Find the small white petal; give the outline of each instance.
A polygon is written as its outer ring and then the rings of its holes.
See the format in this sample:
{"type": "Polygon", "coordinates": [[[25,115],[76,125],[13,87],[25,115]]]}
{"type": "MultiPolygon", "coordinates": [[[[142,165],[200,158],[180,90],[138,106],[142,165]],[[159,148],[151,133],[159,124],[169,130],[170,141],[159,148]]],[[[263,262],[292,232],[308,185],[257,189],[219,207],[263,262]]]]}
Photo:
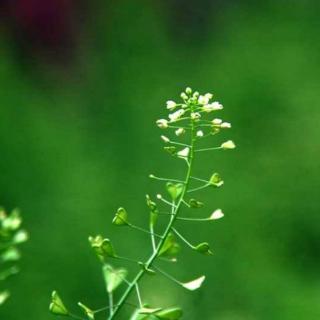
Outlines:
{"type": "Polygon", "coordinates": [[[178,156],[183,157],[188,157],[190,151],[191,150],[187,147],[183,149],[177,153],[178,156]]]}
{"type": "Polygon", "coordinates": [[[199,137],[203,137],[204,135],[204,134],[202,130],[198,130],[200,131],[197,131],[196,136],[199,137]]]}
{"type": "Polygon", "coordinates": [[[221,148],[224,149],[234,149],[236,146],[232,140],[229,140],[221,144],[221,148]]]}
{"type": "Polygon", "coordinates": [[[218,209],[214,211],[210,217],[210,220],[216,220],[220,219],[224,217],[224,214],[221,209],[218,209]]]}
{"type": "Polygon", "coordinates": [[[184,109],[180,109],[171,114],[169,114],[169,118],[171,122],[173,122],[179,119],[185,112],[185,110],[184,109]]]}
{"type": "Polygon", "coordinates": [[[157,194],[156,196],[158,200],[159,198],[159,200],[162,199],[162,195],[161,194],[157,194]]]}
{"type": "Polygon", "coordinates": [[[161,135],[161,139],[166,143],[170,142],[170,139],[167,137],[163,135],[161,135]]]}
{"type": "Polygon", "coordinates": [[[212,105],[210,106],[214,109],[212,110],[219,110],[223,109],[223,105],[218,102],[214,102],[210,104],[212,105]]]}
{"type": "Polygon", "coordinates": [[[213,95],[210,93],[206,93],[205,96],[208,100],[212,99],[213,95]]]}
{"type": "Polygon", "coordinates": [[[196,290],[201,287],[201,286],[203,283],[205,279],[205,276],[202,276],[196,279],[186,283],[182,283],[182,286],[187,289],[192,291],[196,290]]]}
{"type": "Polygon", "coordinates": [[[223,122],[222,124],[221,122],[221,128],[225,128],[223,129],[227,128],[231,128],[231,124],[227,122],[223,122]]]}
{"type": "Polygon", "coordinates": [[[170,100],[166,102],[167,109],[169,110],[173,110],[177,105],[174,101],[170,100]]]}
{"type": "Polygon", "coordinates": [[[157,124],[159,128],[164,129],[166,129],[168,126],[168,120],[164,119],[160,119],[156,121],[157,124]]]}
{"type": "Polygon", "coordinates": [[[209,97],[205,95],[206,96],[200,95],[198,99],[198,103],[202,105],[207,105],[209,102],[209,97]]]}
{"type": "Polygon", "coordinates": [[[204,105],[202,108],[202,110],[206,112],[210,112],[223,109],[223,106],[218,102],[212,102],[214,103],[204,105]]]}
{"type": "Polygon", "coordinates": [[[180,128],[176,130],[175,133],[178,137],[179,136],[185,133],[185,129],[184,128],[180,128]]]}
{"type": "Polygon", "coordinates": [[[217,118],[215,119],[213,119],[212,122],[214,125],[220,125],[222,122],[222,120],[217,118]]]}

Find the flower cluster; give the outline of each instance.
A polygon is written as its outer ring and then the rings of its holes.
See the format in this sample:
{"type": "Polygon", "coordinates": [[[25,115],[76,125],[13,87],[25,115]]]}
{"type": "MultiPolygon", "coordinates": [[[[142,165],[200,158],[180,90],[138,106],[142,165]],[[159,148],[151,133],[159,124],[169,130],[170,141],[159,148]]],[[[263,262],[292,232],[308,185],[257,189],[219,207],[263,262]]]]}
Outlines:
{"type": "MultiPolygon", "coordinates": [[[[180,96],[183,102],[179,103],[172,100],[167,100],[166,107],[170,112],[167,119],[162,118],[156,121],[157,126],[161,129],[168,129],[173,128],[174,132],[177,137],[183,136],[188,130],[192,130],[190,124],[185,125],[185,123],[193,120],[197,129],[196,132],[196,138],[202,138],[217,134],[223,129],[231,129],[231,123],[224,121],[220,118],[206,119],[206,114],[214,113],[223,109],[223,105],[217,101],[212,101],[214,94],[208,93],[201,95],[197,91],[193,92],[189,86],[180,96]]],[[[181,157],[185,157],[188,152],[186,148],[176,152],[176,148],[170,147],[171,148],[166,147],[166,150],[181,157]]],[[[215,149],[219,148],[222,149],[234,149],[235,145],[233,141],[230,140],[223,143],[218,147],[213,148],[215,149]]],[[[178,145],[168,137],[164,135],[161,135],[161,139],[167,144],[178,145]]]]}
{"type": "MultiPolygon", "coordinates": [[[[118,317],[120,311],[125,305],[132,291],[136,293],[136,309],[130,320],[146,320],[150,319],[177,320],[181,318],[183,313],[179,307],[150,307],[142,296],[139,287],[141,278],[146,275],[155,275],[162,276],[175,283],[184,289],[193,291],[199,289],[205,280],[205,275],[201,275],[190,281],[182,281],[173,276],[159,266],[158,261],[160,259],[170,262],[177,262],[181,243],[200,255],[212,256],[212,251],[208,242],[197,242],[191,241],[183,234],[181,221],[197,222],[211,222],[223,218],[224,214],[220,207],[209,210],[204,217],[199,217],[198,212],[205,208],[205,204],[194,196],[197,191],[208,188],[213,189],[222,187],[225,183],[217,172],[212,173],[206,178],[193,176],[194,164],[194,159],[199,152],[218,150],[234,149],[236,144],[231,140],[224,141],[217,146],[199,146],[204,142],[224,129],[231,129],[231,124],[215,117],[215,113],[220,111],[224,108],[218,101],[212,101],[213,96],[210,92],[202,95],[188,87],[180,96],[182,100],[180,104],[172,100],[167,101],[166,107],[169,112],[168,118],[157,119],[156,123],[159,128],[167,131],[166,135],[160,136],[165,145],[164,150],[173,156],[183,160],[187,167],[185,177],[181,179],[177,177],[169,178],[160,177],[150,174],[150,178],[165,183],[166,196],[159,193],[152,197],[146,194],[146,203],[149,216],[147,228],[133,224],[131,217],[125,208],[121,207],[117,210],[112,221],[113,225],[117,227],[129,228],[142,232],[150,237],[150,247],[151,251],[147,259],[143,258],[135,259],[121,255],[115,249],[110,239],[99,235],[89,238],[90,245],[101,262],[106,289],[109,300],[108,306],[95,310],[79,302],[79,306],[89,320],[93,320],[98,313],[108,311],[108,320],[112,320],[118,317]],[[113,260],[130,262],[139,267],[139,272],[132,277],[126,268],[114,268],[111,264],[113,260]],[[121,286],[126,286],[117,302],[114,302],[114,291],[121,290],[121,286]],[[165,228],[157,221],[161,219],[165,219],[165,228]],[[186,211],[185,215],[181,215],[182,210],[186,211]]],[[[69,312],[57,292],[53,291],[50,310],[53,314],[71,317],[77,319],[82,319],[69,312]]]]}

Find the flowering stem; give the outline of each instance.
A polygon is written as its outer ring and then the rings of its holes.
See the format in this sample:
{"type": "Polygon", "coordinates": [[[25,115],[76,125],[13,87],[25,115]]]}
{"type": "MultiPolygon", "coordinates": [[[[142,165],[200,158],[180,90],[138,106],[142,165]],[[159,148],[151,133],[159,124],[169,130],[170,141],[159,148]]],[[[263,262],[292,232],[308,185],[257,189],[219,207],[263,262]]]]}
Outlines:
{"type": "Polygon", "coordinates": [[[109,308],[110,306],[109,313],[111,317],[113,313],[113,293],[111,292],[108,293],[109,301],[109,308]]]}
{"type": "Polygon", "coordinates": [[[221,145],[220,147],[216,147],[201,149],[195,150],[195,152],[201,152],[206,151],[217,150],[222,149],[221,145]]]}
{"type": "Polygon", "coordinates": [[[145,264],[145,268],[139,271],[120,299],[117,305],[114,309],[112,314],[106,319],[113,320],[117,314],[118,314],[136,285],[145,274],[147,269],[151,268],[155,260],[156,260],[165,241],[172,230],[174,223],[176,220],[184,200],[184,198],[187,192],[191,178],[191,174],[193,165],[195,149],[196,135],[196,127],[194,119],[190,119],[191,131],[191,139],[188,166],[186,177],[184,181],[184,187],[181,195],[176,205],[171,203],[172,210],[169,222],[156,248],[148,259],[145,264]]]}

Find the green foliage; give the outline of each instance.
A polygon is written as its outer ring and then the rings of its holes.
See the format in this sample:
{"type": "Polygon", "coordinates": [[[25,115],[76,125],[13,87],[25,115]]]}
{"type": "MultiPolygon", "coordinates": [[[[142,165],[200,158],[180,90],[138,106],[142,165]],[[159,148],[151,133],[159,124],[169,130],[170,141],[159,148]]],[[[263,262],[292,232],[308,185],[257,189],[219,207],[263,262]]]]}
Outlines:
{"type": "MultiPolygon", "coordinates": [[[[158,177],[152,174],[148,176],[154,180],[165,181],[165,188],[170,197],[169,201],[160,194],[157,194],[158,203],[152,201],[150,196],[146,195],[146,203],[150,214],[149,229],[134,225],[128,219],[127,211],[121,206],[117,211],[112,222],[114,226],[125,226],[149,234],[152,247],[147,259],[138,260],[117,255],[110,240],[99,235],[95,237],[90,237],[89,242],[102,263],[102,267],[109,303],[107,307],[94,311],[81,303],[79,305],[89,319],[94,319],[95,314],[108,309],[109,314],[106,318],[110,320],[119,318],[119,312],[128,302],[129,295],[135,290],[137,298],[136,310],[131,317],[132,320],[160,319],[165,320],[179,320],[182,316],[182,310],[178,308],[146,307],[145,299],[141,297],[139,283],[144,275],[161,275],[180,286],[191,291],[199,289],[202,285],[205,279],[204,275],[187,282],[182,282],[158,266],[158,260],[177,261],[181,242],[193,250],[207,256],[212,255],[209,244],[205,242],[193,246],[176,228],[179,220],[200,221],[216,220],[223,217],[222,209],[216,209],[209,218],[181,217],[181,212],[184,208],[191,209],[204,207],[204,203],[189,197],[189,194],[211,186],[220,187],[224,184],[218,173],[214,173],[208,180],[193,176],[194,166],[194,158],[205,151],[234,149],[235,145],[231,140],[223,143],[219,146],[199,147],[205,141],[222,130],[230,128],[230,124],[216,118],[208,119],[207,114],[215,113],[224,108],[218,101],[211,102],[213,95],[209,93],[202,95],[187,88],[181,95],[182,102],[167,101],[167,109],[171,112],[167,119],[159,119],[156,123],[161,130],[173,130],[172,138],[161,134],[161,138],[165,143],[170,145],[171,149],[166,149],[172,156],[182,160],[182,164],[186,167],[186,174],[184,179],[158,177]],[[110,264],[112,259],[116,261],[125,260],[138,265],[141,269],[133,278],[129,279],[127,269],[122,268],[116,269],[110,264]],[[126,289],[121,292],[119,300],[114,303],[114,292],[119,289],[121,284],[126,284],[126,289]],[[160,215],[166,220],[166,227],[163,229],[156,225],[160,215]],[[196,182],[197,186],[191,186],[196,182]]],[[[58,295],[54,291],[49,310],[56,315],[69,316],[75,318],[65,307],[58,295]]]]}
{"type": "MultiPolygon", "coordinates": [[[[21,256],[18,247],[21,243],[23,243],[28,240],[28,235],[26,231],[21,228],[22,220],[20,214],[18,210],[13,210],[9,215],[3,210],[5,209],[0,208],[0,283],[5,280],[12,275],[16,274],[19,270],[17,266],[17,262],[19,261],[21,256]]],[[[9,296],[9,292],[7,290],[3,291],[0,287],[0,306],[7,300],[9,296]]]]}

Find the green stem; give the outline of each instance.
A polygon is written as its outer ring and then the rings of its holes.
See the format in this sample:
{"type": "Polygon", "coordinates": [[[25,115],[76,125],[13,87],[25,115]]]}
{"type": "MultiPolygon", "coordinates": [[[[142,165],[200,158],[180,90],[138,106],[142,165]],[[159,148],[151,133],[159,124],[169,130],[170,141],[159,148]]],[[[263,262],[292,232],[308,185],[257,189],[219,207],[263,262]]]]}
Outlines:
{"type": "Polygon", "coordinates": [[[185,178],[183,191],[176,206],[172,206],[172,214],[169,222],[160,240],[156,249],[149,258],[145,264],[146,268],[139,271],[131,283],[123,294],[118,303],[115,307],[112,314],[106,319],[113,320],[120,311],[130,294],[135,289],[136,285],[145,274],[147,269],[151,268],[154,262],[158,256],[161,249],[166,239],[170,233],[178,215],[182,205],[190,183],[194,157],[195,150],[196,132],[196,128],[194,120],[191,119],[191,139],[189,159],[188,169],[185,178]]]}

